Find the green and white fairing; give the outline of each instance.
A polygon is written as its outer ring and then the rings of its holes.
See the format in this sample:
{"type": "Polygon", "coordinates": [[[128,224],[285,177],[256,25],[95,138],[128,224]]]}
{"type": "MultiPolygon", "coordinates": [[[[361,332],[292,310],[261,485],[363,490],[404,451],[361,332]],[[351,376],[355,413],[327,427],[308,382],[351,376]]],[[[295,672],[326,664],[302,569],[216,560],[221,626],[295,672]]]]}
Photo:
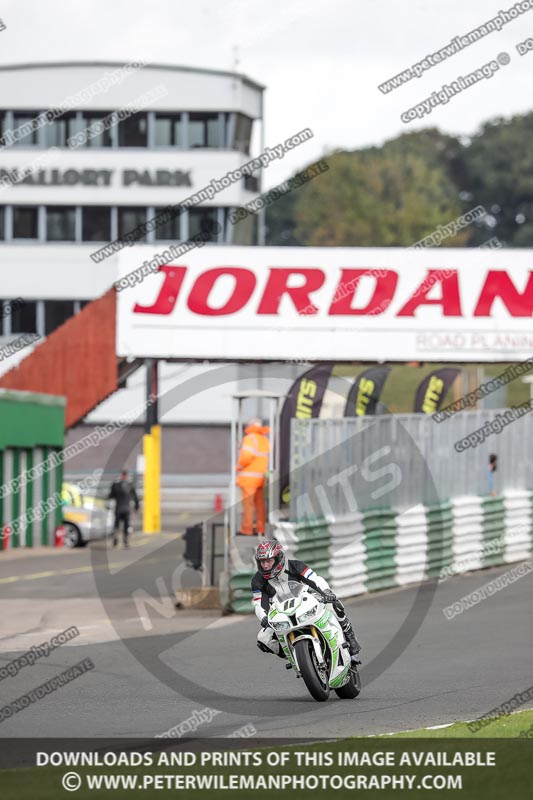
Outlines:
{"type": "Polygon", "coordinates": [[[269,622],[289,662],[299,675],[300,672],[294,647],[295,642],[305,638],[312,641],[318,664],[323,670],[329,665],[329,686],[334,689],[342,687],[349,681],[350,655],[347,647],[343,647],[346,641],[340,624],[334,612],[306,585],[291,581],[286,592],[275,597],[268,615],[269,622]]]}

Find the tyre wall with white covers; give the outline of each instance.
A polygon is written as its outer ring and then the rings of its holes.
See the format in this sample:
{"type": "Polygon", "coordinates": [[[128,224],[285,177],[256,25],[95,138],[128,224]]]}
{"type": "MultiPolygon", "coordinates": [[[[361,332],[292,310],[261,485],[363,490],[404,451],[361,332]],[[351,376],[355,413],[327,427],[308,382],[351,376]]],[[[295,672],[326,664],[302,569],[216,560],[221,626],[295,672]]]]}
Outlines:
{"type": "MultiPolygon", "coordinates": [[[[500,496],[459,496],[439,505],[431,506],[417,505],[402,513],[386,508],[353,513],[347,516],[294,523],[286,522],[277,524],[274,534],[287,548],[288,556],[306,562],[326,578],[337,595],[344,598],[433,579],[444,579],[451,575],[529,559],[533,550],[533,490],[507,490],[500,496]]],[[[238,570],[230,577],[231,609],[239,613],[252,612],[250,582],[253,572],[238,570]]]]}

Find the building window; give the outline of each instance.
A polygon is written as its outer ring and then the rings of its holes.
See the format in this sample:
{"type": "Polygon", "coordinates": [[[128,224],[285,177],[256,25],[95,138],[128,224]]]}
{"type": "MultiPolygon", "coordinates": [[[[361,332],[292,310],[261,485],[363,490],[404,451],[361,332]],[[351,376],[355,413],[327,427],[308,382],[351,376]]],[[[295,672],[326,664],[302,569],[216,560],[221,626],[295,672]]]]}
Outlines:
{"type": "Polygon", "coordinates": [[[189,210],[189,239],[197,234],[207,232],[212,232],[211,241],[216,241],[218,235],[215,231],[215,226],[218,220],[218,210],[215,208],[201,207],[189,210]]]}
{"type": "Polygon", "coordinates": [[[124,147],[147,147],[147,115],[144,113],[137,113],[120,122],[118,126],[119,140],[119,146],[124,147]]]}
{"type": "MultiPolygon", "coordinates": [[[[125,207],[121,208],[118,208],[118,234],[120,238],[132,232],[140,225],[146,223],[147,219],[146,208],[140,207],[125,207]]],[[[143,236],[135,241],[145,241],[147,237],[143,236]]]]}
{"type": "Polygon", "coordinates": [[[237,113],[236,115],[234,140],[231,147],[245,154],[249,155],[253,120],[243,114],[237,113]]]}
{"type": "MultiPolygon", "coordinates": [[[[181,239],[180,230],[180,215],[178,212],[177,215],[170,219],[166,222],[157,226],[154,230],[154,237],[156,241],[176,241],[181,239]]],[[[160,213],[164,212],[166,208],[156,208],[155,210],[154,217],[156,217],[160,213]]]]}
{"type": "Polygon", "coordinates": [[[13,209],[13,239],[38,239],[38,209],[35,207],[19,207],[15,206],[13,209]]]}
{"type": "Polygon", "coordinates": [[[244,189],[248,191],[256,193],[259,192],[259,177],[252,175],[243,176],[244,189]]]}
{"type": "Polygon", "coordinates": [[[11,331],[13,334],[28,333],[37,333],[37,301],[25,301],[22,305],[13,312],[11,316],[11,331]]]}
{"type": "Polygon", "coordinates": [[[87,134],[87,139],[83,146],[90,147],[111,147],[112,143],[111,132],[110,128],[101,131],[101,124],[103,119],[108,116],[111,112],[100,111],[93,111],[89,112],[83,112],[82,117],[83,131],[87,134]]]}
{"type": "Polygon", "coordinates": [[[47,147],[66,147],[68,139],[74,135],[75,131],[75,113],[70,113],[58,117],[44,127],[45,133],[45,141],[47,147]]]}
{"type": "Polygon", "coordinates": [[[160,114],[156,113],[155,118],[155,146],[183,146],[183,139],[181,114],[160,114]]]}
{"type": "Polygon", "coordinates": [[[189,118],[188,141],[190,148],[222,147],[223,143],[220,140],[220,131],[218,114],[210,114],[190,113],[189,118]]]}
{"type": "Polygon", "coordinates": [[[109,241],[111,238],[111,208],[99,206],[86,206],[82,208],[82,241],[109,241]]]}
{"type": "Polygon", "coordinates": [[[67,301],[59,300],[57,301],[45,301],[45,335],[47,336],[74,315],[74,301],[67,301]]]}
{"type": "Polygon", "coordinates": [[[75,241],[75,208],[71,207],[59,207],[53,206],[47,207],[46,222],[46,237],[47,241],[75,241]]]}
{"type": "Polygon", "coordinates": [[[37,145],[38,141],[38,133],[37,129],[30,130],[29,124],[39,116],[39,112],[26,112],[22,113],[14,112],[13,119],[14,120],[13,127],[14,132],[18,131],[18,129],[25,125],[28,129],[28,131],[25,135],[22,131],[16,132],[17,137],[13,144],[23,147],[37,145]]]}

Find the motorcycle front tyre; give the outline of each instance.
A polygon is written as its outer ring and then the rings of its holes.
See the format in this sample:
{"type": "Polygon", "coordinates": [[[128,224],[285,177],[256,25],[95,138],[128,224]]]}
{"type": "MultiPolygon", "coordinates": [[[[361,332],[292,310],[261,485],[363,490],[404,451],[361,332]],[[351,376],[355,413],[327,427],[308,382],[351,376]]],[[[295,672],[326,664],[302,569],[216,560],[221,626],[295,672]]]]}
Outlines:
{"type": "Polygon", "coordinates": [[[309,692],[316,701],[323,702],[328,699],[330,692],[329,684],[323,682],[320,677],[317,668],[317,661],[313,646],[309,639],[303,639],[295,643],[295,650],[301,675],[309,692]]]}

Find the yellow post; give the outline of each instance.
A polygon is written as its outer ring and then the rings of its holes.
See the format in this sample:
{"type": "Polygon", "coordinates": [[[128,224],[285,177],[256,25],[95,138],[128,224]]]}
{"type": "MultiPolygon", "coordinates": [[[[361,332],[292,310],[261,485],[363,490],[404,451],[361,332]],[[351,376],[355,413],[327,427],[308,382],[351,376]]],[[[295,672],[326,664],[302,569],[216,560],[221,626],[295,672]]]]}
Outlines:
{"type": "Polygon", "coordinates": [[[154,449],[154,437],[150,434],[144,434],[143,439],[144,471],[144,487],[143,510],[143,533],[152,533],[156,532],[153,524],[154,512],[154,449]]]}
{"type": "Polygon", "coordinates": [[[151,427],[151,434],[153,441],[153,450],[154,448],[153,461],[153,524],[155,531],[159,532],[161,529],[161,507],[160,494],[161,472],[161,425],[155,425],[151,427]]]}

